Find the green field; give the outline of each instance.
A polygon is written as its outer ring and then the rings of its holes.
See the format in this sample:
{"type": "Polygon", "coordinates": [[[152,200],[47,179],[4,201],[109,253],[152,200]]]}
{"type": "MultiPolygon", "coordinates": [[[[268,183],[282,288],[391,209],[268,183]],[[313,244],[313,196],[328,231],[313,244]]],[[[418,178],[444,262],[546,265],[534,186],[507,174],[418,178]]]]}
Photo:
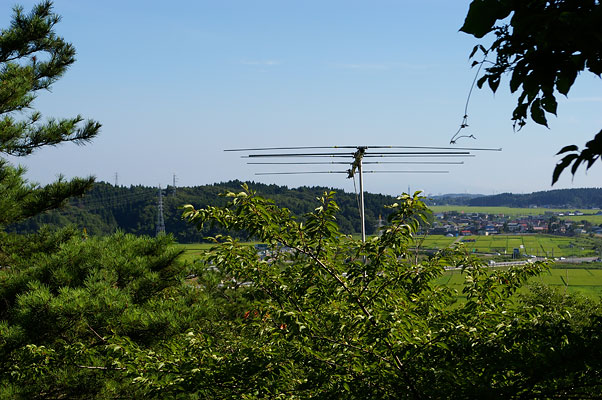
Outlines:
{"type": "MultiPolygon", "coordinates": [[[[504,235],[453,237],[449,237],[441,235],[428,235],[421,244],[421,248],[428,250],[435,250],[451,246],[454,242],[464,240],[476,240],[472,242],[463,242],[464,246],[471,251],[478,253],[482,253],[506,255],[511,255],[514,248],[518,248],[521,254],[533,255],[543,257],[593,257],[598,255],[595,249],[596,240],[588,237],[570,237],[547,235],[504,235]]],[[[192,260],[204,251],[212,247],[213,243],[197,243],[193,244],[183,244],[177,245],[185,250],[183,258],[187,260],[192,260]]],[[[249,242],[248,245],[253,245],[257,242],[249,242]]]]}
{"type": "Polygon", "coordinates": [[[566,216],[558,217],[561,219],[566,220],[577,221],[575,222],[587,221],[593,225],[598,225],[602,224],[602,215],[585,215],[581,216],[566,216]]]}
{"type": "MultiPolygon", "coordinates": [[[[199,257],[202,253],[208,250],[216,244],[213,243],[193,243],[189,244],[179,244],[176,246],[184,250],[184,253],[180,257],[181,260],[188,261],[193,261],[199,257]]],[[[245,242],[242,243],[251,246],[256,244],[260,242],[245,242]]]]}
{"type": "MultiPolygon", "coordinates": [[[[513,216],[528,215],[540,215],[549,212],[555,212],[580,211],[585,214],[594,214],[600,210],[582,209],[562,209],[540,208],[524,208],[502,207],[490,207],[472,206],[450,205],[442,205],[440,206],[429,206],[433,213],[457,211],[457,212],[470,213],[477,213],[513,216]]],[[[576,216],[578,219],[580,216],[576,216]]]]}
{"type": "Polygon", "coordinates": [[[586,220],[594,225],[598,225],[602,224],[602,215],[593,215],[601,210],[583,209],[561,209],[539,208],[523,208],[501,207],[460,206],[458,205],[444,205],[440,206],[430,206],[429,208],[435,213],[456,211],[462,213],[474,213],[485,214],[502,215],[512,217],[535,215],[541,215],[547,212],[560,213],[565,213],[568,211],[580,211],[585,215],[579,216],[569,216],[567,215],[558,217],[559,219],[568,220],[579,222],[586,220]]]}
{"type": "Polygon", "coordinates": [[[422,247],[426,249],[438,249],[446,247],[457,241],[466,240],[474,240],[474,242],[464,242],[464,244],[469,250],[480,253],[497,253],[511,255],[514,248],[518,248],[521,254],[534,255],[544,257],[585,257],[598,255],[595,250],[596,240],[588,237],[570,237],[547,235],[501,235],[479,236],[468,236],[460,238],[452,237],[448,237],[441,235],[429,235],[423,242],[422,247]]]}
{"type": "Polygon", "coordinates": [[[193,261],[200,256],[200,254],[212,247],[214,245],[211,243],[194,243],[190,244],[178,244],[178,247],[184,250],[184,253],[180,257],[181,260],[188,261],[193,261]]]}
{"type": "MultiPolygon", "coordinates": [[[[591,297],[597,298],[602,296],[602,269],[574,268],[567,269],[561,268],[553,268],[538,276],[530,279],[528,283],[538,283],[554,287],[574,293],[579,293],[591,297]]],[[[437,283],[446,285],[458,292],[458,298],[462,298],[461,294],[464,280],[464,275],[458,270],[446,271],[442,277],[437,280],[437,283]]]]}

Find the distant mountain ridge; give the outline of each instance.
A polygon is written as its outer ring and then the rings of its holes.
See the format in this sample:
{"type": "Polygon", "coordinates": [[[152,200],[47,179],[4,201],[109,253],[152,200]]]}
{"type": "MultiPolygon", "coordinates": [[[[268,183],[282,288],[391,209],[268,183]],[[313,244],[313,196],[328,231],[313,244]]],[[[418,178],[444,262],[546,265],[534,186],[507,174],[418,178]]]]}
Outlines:
{"type": "Polygon", "coordinates": [[[483,197],[487,195],[482,194],[459,193],[449,193],[447,194],[431,196],[429,196],[435,199],[444,198],[470,198],[483,197]]]}
{"type": "Polygon", "coordinates": [[[449,194],[438,195],[432,196],[428,196],[427,205],[467,205],[469,201],[476,198],[486,196],[482,194],[456,193],[451,193],[449,194]]]}
{"type": "Polygon", "coordinates": [[[527,194],[520,194],[504,193],[486,196],[478,195],[471,197],[467,195],[463,197],[454,197],[457,195],[446,195],[433,197],[438,205],[447,204],[477,206],[493,206],[516,207],[522,208],[536,206],[536,207],[559,208],[602,208],[602,188],[575,188],[573,189],[558,189],[546,191],[540,191],[527,194]]]}

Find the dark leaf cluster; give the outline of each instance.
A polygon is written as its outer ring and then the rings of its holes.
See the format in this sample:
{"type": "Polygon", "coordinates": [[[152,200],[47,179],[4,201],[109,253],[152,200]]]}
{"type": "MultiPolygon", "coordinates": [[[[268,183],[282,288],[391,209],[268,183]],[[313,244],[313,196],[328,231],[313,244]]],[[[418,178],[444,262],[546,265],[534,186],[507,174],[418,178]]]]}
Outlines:
{"type": "MultiPolygon", "coordinates": [[[[602,72],[602,5],[597,0],[473,0],[461,30],[480,39],[491,32],[495,37],[492,44],[486,48],[481,45],[475,46],[471,58],[479,51],[488,57],[495,57],[494,61],[484,60],[488,65],[483,76],[476,82],[481,88],[486,82],[493,92],[497,91],[503,75],[510,74],[509,86],[512,93],[518,92],[518,103],[512,114],[515,128],[521,129],[529,118],[540,125],[548,126],[546,114],[557,114],[557,93],[567,96],[579,73],[589,71],[600,78],[602,72]]],[[[557,165],[553,174],[552,185],[556,182],[561,172],[572,163],[571,173],[575,173],[580,164],[586,162],[588,169],[599,157],[602,137],[596,136],[581,153],[565,156],[557,165]]],[[[577,151],[576,146],[567,146],[560,152],[577,151]]]]}

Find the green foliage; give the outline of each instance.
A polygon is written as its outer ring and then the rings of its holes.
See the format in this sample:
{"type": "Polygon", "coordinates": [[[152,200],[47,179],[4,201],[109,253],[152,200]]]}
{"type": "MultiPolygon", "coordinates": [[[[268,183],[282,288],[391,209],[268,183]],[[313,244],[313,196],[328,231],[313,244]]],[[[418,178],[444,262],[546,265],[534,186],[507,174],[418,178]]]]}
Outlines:
{"type": "MultiPolygon", "coordinates": [[[[602,6],[599,1],[589,0],[578,1],[568,0],[547,1],[543,0],[473,0],[461,30],[480,39],[492,32],[496,38],[488,49],[478,44],[471,53],[472,58],[479,49],[486,57],[495,53],[495,62],[485,69],[486,73],[477,82],[481,88],[486,81],[495,93],[504,74],[511,74],[509,86],[512,93],[519,91],[518,103],[513,112],[512,120],[519,129],[524,126],[529,117],[536,123],[547,126],[546,114],[557,114],[556,92],[567,96],[579,72],[588,71],[600,77],[602,73],[602,6]]],[[[573,163],[571,171],[574,175],[580,164],[587,163],[588,170],[602,153],[602,131],[586,144],[586,148],[579,153],[577,146],[566,146],[558,154],[570,151],[577,152],[565,156],[557,165],[553,174],[552,185],[556,182],[563,170],[573,163]]]]}
{"type": "Polygon", "coordinates": [[[574,145],[566,146],[557,153],[558,155],[572,151],[577,153],[568,154],[559,161],[554,170],[553,175],[553,183],[556,181],[564,169],[572,163],[571,172],[574,175],[581,164],[587,163],[586,169],[589,169],[595,161],[599,159],[602,154],[602,130],[600,130],[592,140],[587,142],[584,149],[580,152],[578,152],[578,147],[574,145]]]}
{"type": "Polygon", "coordinates": [[[40,124],[41,114],[35,111],[21,121],[15,119],[14,114],[30,109],[38,91],[50,89],[52,84],[63,75],[66,70],[75,60],[75,50],[72,45],[66,42],[55,34],[54,27],[61,18],[52,12],[52,2],[46,1],[35,6],[30,14],[26,15],[21,7],[15,7],[10,28],[2,30],[0,37],[0,63],[2,67],[0,73],[0,114],[2,118],[0,122],[0,152],[18,156],[27,155],[41,146],[54,145],[67,141],[82,143],[89,141],[96,135],[100,127],[97,122],[87,121],[81,126],[83,119],[80,115],[71,119],[51,120],[40,124]]]}
{"type": "Polygon", "coordinates": [[[2,196],[0,200],[0,226],[4,226],[28,219],[50,210],[61,207],[69,196],[81,195],[91,187],[94,178],[75,178],[67,182],[62,178],[51,184],[41,187],[28,183],[23,177],[25,170],[21,167],[12,167],[5,161],[0,159],[0,181],[2,196]]]}
{"type": "Polygon", "coordinates": [[[105,391],[128,391],[119,369],[112,364],[107,338],[111,336],[123,337],[141,348],[149,348],[168,338],[199,325],[198,319],[207,318],[213,311],[206,309],[206,296],[182,282],[186,271],[183,265],[175,262],[179,252],[174,249],[171,239],[167,236],[151,239],[119,234],[106,238],[81,239],[75,232],[42,232],[32,237],[5,237],[2,243],[12,243],[1,250],[13,256],[6,259],[0,271],[0,299],[0,372],[0,386],[8,385],[23,398],[56,398],[60,394],[82,398],[89,398],[105,391]]]}
{"type": "MultiPolygon", "coordinates": [[[[61,77],[75,59],[75,51],[72,45],[66,42],[55,34],[54,27],[60,19],[52,10],[51,2],[45,1],[34,7],[30,14],[24,14],[22,7],[15,7],[10,27],[0,32],[0,154],[19,156],[29,155],[40,147],[57,145],[63,142],[74,142],[80,145],[90,140],[99,132],[100,124],[90,120],[86,121],[80,116],[68,119],[51,119],[42,123],[40,113],[35,111],[28,113],[32,108],[36,93],[41,90],[49,90],[54,82],[61,77]]],[[[31,217],[60,206],[70,197],[80,195],[91,187],[92,178],[83,179],[77,178],[66,182],[62,177],[55,183],[42,187],[27,183],[23,178],[24,170],[20,167],[14,168],[5,159],[0,159],[0,190],[2,194],[0,204],[0,226],[5,226],[31,217]]]]}
{"type": "Polygon", "coordinates": [[[428,211],[417,194],[400,196],[381,235],[364,243],[341,234],[333,222],[338,208],[331,192],[319,197],[318,207],[301,222],[282,209],[245,188],[240,193],[229,193],[227,207],[185,208],[185,217],[200,227],[206,223],[218,223],[229,229],[246,230],[271,246],[265,258],[228,236],[215,237],[219,244],[205,257],[210,269],[221,275],[224,296],[244,292],[247,310],[220,323],[221,335],[213,336],[201,331],[192,331],[154,353],[145,352],[117,337],[115,345],[130,356],[120,359],[148,397],[187,395],[191,397],[239,398],[441,398],[467,398],[580,396],[599,392],[597,351],[600,347],[599,337],[580,343],[578,336],[599,326],[599,308],[580,314],[575,327],[563,306],[544,308],[533,304],[535,300],[519,302],[514,293],[530,278],[546,268],[540,263],[491,273],[461,248],[446,249],[425,260],[417,260],[412,250],[416,233],[428,211]],[[454,304],[454,293],[434,283],[447,267],[461,268],[465,275],[466,303],[454,304]],[[570,346],[561,346],[565,339],[555,337],[559,323],[570,338],[570,346]],[[578,351],[581,357],[559,367],[559,361],[578,351]],[[535,334],[534,323],[547,328],[535,334]]]}
{"type": "Polygon", "coordinates": [[[524,298],[516,294],[526,281],[547,268],[541,263],[490,272],[463,247],[444,249],[427,258],[417,258],[414,248],[421,239],[417,234],[430,212],[418,194],[399,196],[381,233],[364,243],[341,233],[335,221],[339,208],[331,191],[320,196],[315,209],[301,219],[245,187],[239,193],[226,193],[227,205],[201,208],[184,206],[184,216],[199,228],[204,224],[217,224],[228,230],[243,231],[269,245],[265,255],[227,235],[215,236],[216,245],[202,259],[186,267],[173,262],[177,256],[168,238],[146,239],[123,234],[105,238],[81,239],[76,231],[44,231],[32,237],[4,234],[5,268],[0,270],[1,290],[5,305],[0,314],[1,396],[16,398],[326,398],[513,398],[590,397],[600,393],[600,305],[589,300],[557,294],[538,288],[524,298]],[[462,302],[456,302],[458,293],[438,283],[448,267],[463,272],[462,302]]]}

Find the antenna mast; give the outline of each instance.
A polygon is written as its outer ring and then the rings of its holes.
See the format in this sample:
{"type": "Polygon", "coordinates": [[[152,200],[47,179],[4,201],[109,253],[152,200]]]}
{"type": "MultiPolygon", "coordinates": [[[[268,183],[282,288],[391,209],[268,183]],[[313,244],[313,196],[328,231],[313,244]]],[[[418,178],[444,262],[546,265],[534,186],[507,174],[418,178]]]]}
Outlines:
{"type": "Polygon", "coordinates": [[[163,211],[163,203],[162,190],[160,185],[159,184],[158,196],[157,213],[156,232],[156,236],[158,236],[162,234],[165,234],[165,227],[163,211]]]}
{"type": "Polygon", "coordinates": [[[362,160],[366,151],[366,147],[360,146],[354,154],[353,153],[354,160],[352,164],[351,169],[348,170],[349,178],[353,178],[356,168],[359,176],[360,196],[360,210],[361,230],[361,234],[362,242],[365,242],[366,238],[365,225],[365,217],[364,194],[363,181],[362,164],[362,160]]]}
{"type": "MultiPolygon", "coordinates": [[[[450,171],[432,170],[373,170],[363,171],[363,158],[367,157],[371,160],[375,158],[399,158],[452,157],[475,157],[470,151],[501,151],[501,148],[466,148],[423,146],[297,146],[295,147],[278,147],[230,149],[224,151],[239,152],[259,152],[241,156],[243,158],[255,159],[262,158],[270,160],[281,158],[299,158],[310,161],[282,162],[274,162],[270,161],[262,162],[251,161],[246,164],[277,165],[291,165],[330,164],[334,165],[343,164],[351,165],[347,171],[339,170],[322,170],[274,172],[267,172],[255,173],[255,175],[274,175],[347,173],[349,178],[354,178],[355,174],[359,175],[361,235],[364,243],[366,239],[365,218],[365,209],[363,179],[364,173],[446,173],[450,171]],[[336,158],[343,159],[352,157],[351,162],[339,161],[311,161],[312,159],[336,158]],[[402,149],[402,151],[384,151],[380,149],[402,149]],[[329,151],[313,151],[319,149],[332,149],[329,151]],[[298,150],[307,150],[304,152],[290,152],[298,150]]],[[[366,161],[367,164],[464,164],[462,162],[415,161],[366,161]]],[[[408,194],[411,189],[408,185],[408,194]]]]}

